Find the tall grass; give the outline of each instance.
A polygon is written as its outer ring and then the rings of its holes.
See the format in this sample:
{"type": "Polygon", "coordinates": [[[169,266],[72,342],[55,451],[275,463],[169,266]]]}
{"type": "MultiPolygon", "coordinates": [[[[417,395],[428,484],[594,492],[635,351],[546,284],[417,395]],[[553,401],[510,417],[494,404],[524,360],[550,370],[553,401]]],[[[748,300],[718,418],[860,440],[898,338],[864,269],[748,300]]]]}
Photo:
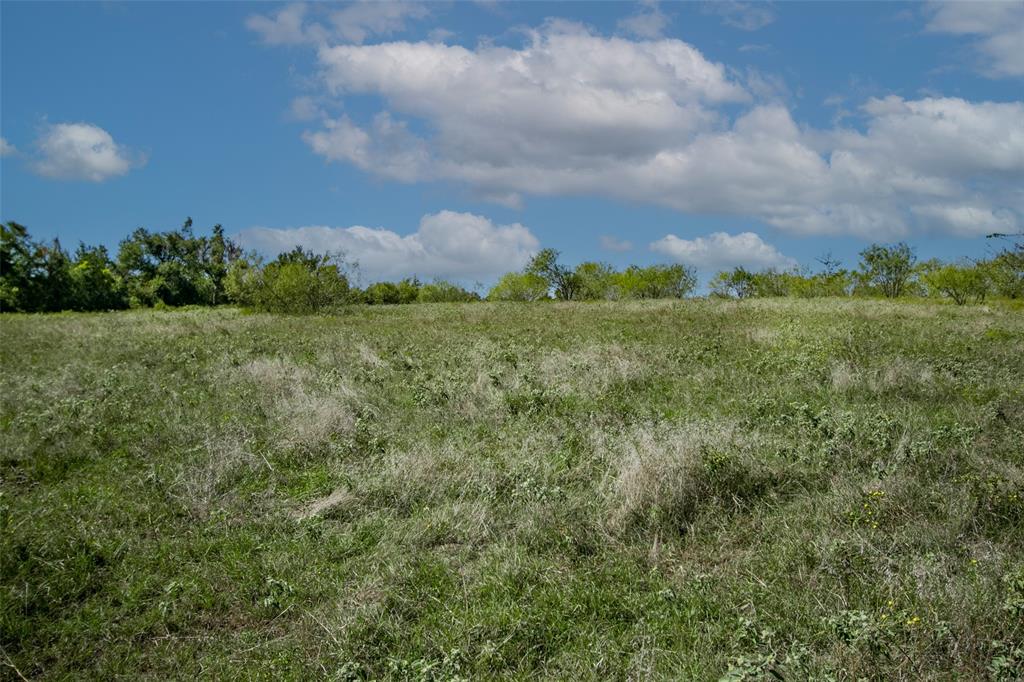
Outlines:
{"type": "Polygon", "coordinates": [[[840,300],[691,301],[581,304],[442,304],[393,308],[352,308],[335,317],[248,316],[229,309],[3,317],[0,506],[0,669],[5,677],[52,678],[541,679],[1021,679],[1024,664],[1024,316],[1009,308],[840,300]]]}

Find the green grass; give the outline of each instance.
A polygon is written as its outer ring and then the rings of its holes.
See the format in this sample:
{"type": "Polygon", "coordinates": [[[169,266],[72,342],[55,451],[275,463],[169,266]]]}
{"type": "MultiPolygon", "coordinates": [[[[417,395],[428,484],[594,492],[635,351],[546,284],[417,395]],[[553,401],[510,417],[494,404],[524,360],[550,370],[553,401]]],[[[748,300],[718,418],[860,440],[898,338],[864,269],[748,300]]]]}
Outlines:
{"type": "Polygon", "coordinates": [[[1024,671],[1024,319],[1019,309],[848,300],[691,301],[645,303],[356,307],[334,317],[278,317],[219,310],[2,317],[2,452],[0,462],[0,677],[46,678],[445,679],[1020,679],[1024,671]]]}

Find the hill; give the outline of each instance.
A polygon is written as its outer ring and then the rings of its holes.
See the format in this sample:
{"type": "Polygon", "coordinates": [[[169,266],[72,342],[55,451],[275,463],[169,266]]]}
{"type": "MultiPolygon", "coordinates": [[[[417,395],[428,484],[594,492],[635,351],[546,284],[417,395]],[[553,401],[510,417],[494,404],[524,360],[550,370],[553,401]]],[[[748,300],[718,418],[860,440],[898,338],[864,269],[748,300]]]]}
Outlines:
{"type": "Polygon", "coordinates": [[[2,451],[0,462],[0,629],[5,669],[29,677],[428,679],[486,678],[673,679],[1018,679],[1024,665],[1024,314],[1007,308],[852,299],[580,303],[353,306],[337,316],[246,315],[234,309],[3,316],[2,451]]]}

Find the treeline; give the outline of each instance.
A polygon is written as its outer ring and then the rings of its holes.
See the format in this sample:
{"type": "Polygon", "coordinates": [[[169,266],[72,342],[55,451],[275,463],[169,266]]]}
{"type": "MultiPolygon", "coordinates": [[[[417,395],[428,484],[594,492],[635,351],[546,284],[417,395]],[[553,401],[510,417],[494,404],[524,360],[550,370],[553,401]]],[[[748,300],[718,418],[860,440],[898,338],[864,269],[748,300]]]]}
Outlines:
{"type": "MultiPolygon", "coordinates": [[[[395,282],[378,282],[361,289],[353,283],[359,264],[348,262],[339,254],[317,254],[298,247],[267,262],[239,247],[215,224],[209,236],[195,234],[188,218],[180,229],[154,233],[140,227],[120,243],[115,257],[104,247],[81,244],[72,255],[58,241],[36,242],[25,227],[13,222],[0,225],[0,310],[25,312],[90,311],[145,307],[234,304],[270,312],[306,313],[358,302],[371,305],[479,301],[482,296],[448,281],[422,282],[414,277],[395,282]]],[[[912,249],[904,243],[889,246],[873,245],[862,251],[857,269],[847,270],[829,256],[821,259],[819,272],[735,269],[718,273],[710,282],[711,295],[724,297],[925,296],[948,298],[958,304],[983,301],[989,296],[1024,299],[1024,245],[1018,242],[986,260],[953,264],[933,260],[919,263],[912,249]]],[[[528,301],[550,300],[579,301],[681,298],[693,293],[698,283],[694,269],[681,265],[630,266],[621,271],[606,263],[588,261],[571,268],[559,262],[559,252],[546,248],[535,255],[523,270],[504,274],[486,296],[487,301],[528,301]]]]}
{"type": "MultiPolygon", "coordinates": [[[[0,310],[21,312],[90,311],[145,307],[234,304],[271,312],[307,313],[348,304],[372,305],[480,301],[480,294],[443,280],[423,282],[414,276],[397,282],[380,281],[361,289],[352,283],[359,264],[345,260],[342,254],[319,254],[297,247],[267,263],[229,239],[220,225],[213,226],[211,236],[195,235],[190,218],[177,231],[153,232],[140,228],[120,242],[115,258],[104,247],[80,245],[72,255],[56,240],[46,243],[34,241],[25,227],[13,222],[1,225],[0,264],[0,310]]],[[[631,266],[621,272],[604,263],[587,262],[571,269],[558,262],[558,251],[546,248],[534,256],[524,271],[505,274],[485,297],[494,301],[603,300],[685,297],[697,287],[694,271],[681,265],[631,266]]]]}
{"type": "Polygon", "coordinates": [[[783,271],[773,270],[751,271],[741,267],[718,273],[710,283],[711,295],[734,298],[769,297],[846,297],[853,296],[894,298],[903,297],[947,298],[960,306],[969,302],[983,302],[990,296],[1011,299],[1024,299],[1024,244],[1018,242],[988,259],[948,263],[937,260],[918,261],[912,248],[904,243],[887,246],[875,244],[862,251],[857,269],[849,270],[842,268],[840,263],[827,256],[819,260],[823,269],[815,273],[799,270],[783,271]]]}
{"type": "Polygon", "coordinates": [[[646,267],[631,266],[620,272],[608,264],[597,262],[585,262],[572,269],[558,262],[559,252],[553,249],[543,249],[533,257],[524,270],[503,275],[487,295],[487,300],[528,302],[553,298],[557,300],[603,300],[683,298],[696,288],[697,280],[693,269],[681,265],[654,265],[646,267]]]}
{"type": "Polygon", "coordinates": [[[91,311],[146,307],[235,304],[273,312],[312,312],[348,303],[393,304],[424,302],[458,302],[480,300],[479,295],[446,281],[424,283],[413,277],[399,282],[377,282],[362,290],[351,283],[357,264],[345,262],[340,256],[307,252],[298,247],[268,262],[244,250],[224,234],[222,226],[214,225],[209,236],[195,235],[190,217],[179,229],[157,233],[139,228],[120,243],[115,257],[105,247],[80,245],[72,255],[57,240],[42,243],[33,239],[25,227],[13,221],[0,226],[0,310],[24,312],[91,311]]]}

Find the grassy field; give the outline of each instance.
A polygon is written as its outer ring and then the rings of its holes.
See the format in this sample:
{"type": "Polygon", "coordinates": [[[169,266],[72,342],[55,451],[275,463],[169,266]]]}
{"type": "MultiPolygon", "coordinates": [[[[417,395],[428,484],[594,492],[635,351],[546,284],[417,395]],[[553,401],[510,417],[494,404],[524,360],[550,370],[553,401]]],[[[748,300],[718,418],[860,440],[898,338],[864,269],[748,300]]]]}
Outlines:
{"type": "Polygon", "coordinates": [[[357,307],[331,318],[246,315],[231,309],[2,317],[2,450],[0,470],[0,678],[487,679],[1020,679],[1024,674],[1024,312],[1007,308],[845,300],[691,301],[646,303],[357,307]]]}

